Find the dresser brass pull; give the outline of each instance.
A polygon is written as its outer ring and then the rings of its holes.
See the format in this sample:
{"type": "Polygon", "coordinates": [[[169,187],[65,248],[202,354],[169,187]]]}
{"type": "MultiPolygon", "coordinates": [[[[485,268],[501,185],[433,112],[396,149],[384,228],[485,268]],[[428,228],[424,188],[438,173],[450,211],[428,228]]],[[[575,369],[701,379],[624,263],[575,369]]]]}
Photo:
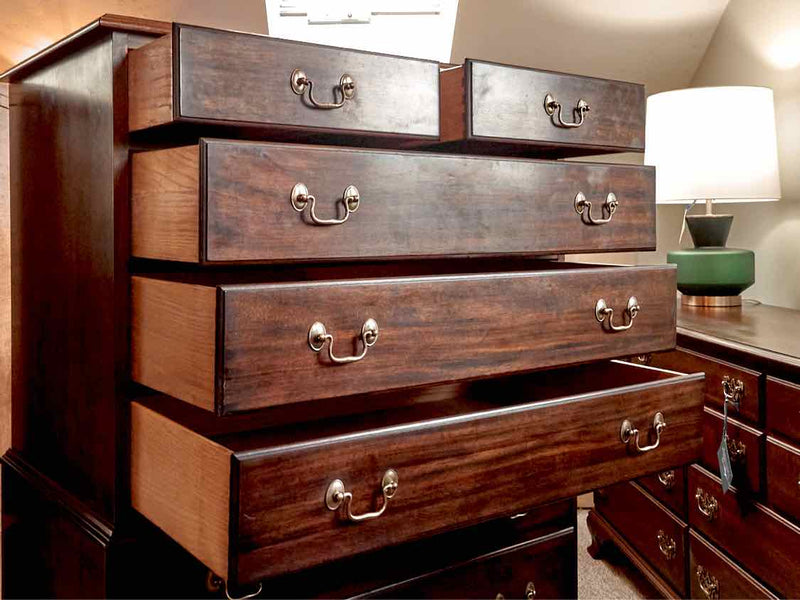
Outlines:
{"type": "Polygon", "coordinates": [[[701,565],[697,565],[696,572],[697,579],[701,590],[708,600],[719,600],[719,582],[717,578],[713,576],[701,565]]]}
{"type": "Polygon", "coordinates": [[[545,97],[544,102],[544,108],[547,114],[552,117],[555,116],[552,121],[555,125],[564,128],[576,128],[581,126],[584,122],[585,115],[591,108],[585,99],[579,99],[573,111],[578,113],[578,120],[573,122],[565,122],[562,118],[562,106],[560,102],[556,100],[552,94],[548,93],[545,97]]]}
{"type": "Polygon", "coordinates": [[[345,208],[345,217],[338,219],[321,219],[316,216],[315,211],[316,200],[314,196],[309,194],[309,191],[306,185],[302,183],[298,183],[293,186],[290,198],[292,206],[297,212],[302,212],[306,207],[310,205],[309,216],[314,224],[323,226],[344,224],[349,218],[350,214],[358,210],[360,203],[360,195],[358,190],[354,185],[350,185],[344,190],[341,200],[345,208]]]}
{"type": "Polygon", "coordinates": [[[744,395],[745,388],[743,382],[738,379],[733,379],[727,375],[722,378],[722,385],[724,400],[725,403],[730,403],[735,407],[737,411],[740,409],[741,401],[744,395]]]}
{"type": "MultiPolygon", "coordinates": [[[[525,589],[525,594],[524,596],[526,600],[533,600],[536,596],[536,591],[535,586],[533,582],[528,582],[525,589]]],[[[495,596],[495,600],[505,600],[504,594],[499,593],[495,596]]]]}
{"type": "Polygon", "coordinates": [[[641,453],[647,452],[655,449],[659,446],[661,433],[666,426],[666,420],[661,412],[657,412],[654,417],[653,424],[653,428],[656,433],[656,440],[653,444],[642,447],[639,442],[640,434],[640,430],[634,427],[630,420],[624,420],[620,429],[620,438],[623,443],[627,445],[632,440],[637,451],[641,453]]]}
{"type": "Polygon", "coordinates": [[[744,461],[746,457],[746,445],[742,442],[738,440],[735,440],[726,435],[726,444],[731,462],[734,463],[740,463],[744,461]]]}
{"type": "Polygon", "coordinates": [[[335,109],[343,107],[346,101],[352,99],[355,94],[355,80],[349,75],[343,74],[337,87],[342,98],[338,102],[328,103],[320,102],[315,99],[313,95],[313,81],[307,77],[306,73],[300,69],[294,69],[291,75],[290,82],[292,91],[296,94],[302,96],[308,91],[308,99],[311,105],[316,108],[326,110],[335,109]]]}
{"type": "Polygon", "coordinates": [[[675,470],[668,470],[663,472],[662,472],[657,475],[658,480],[662,485],[665,489],[669,490],[673,488],[675,484],[675,470]]]}
{"type": "Polygon", "coordinates": [[[614,193],[609,193],[601,209],[601,214],[608,214],[608,217],[594,218],[591,214],[592,204],[581,191],[574,198],[574,207],[576,212],[580,215],[583,222],[589,225],[601,225],[609,223],[612,219],[618,207],[619,203],[614,193]]]}
{"type": "Polygon", "coordinates": [[[325,497],[325,503],[327,508],[332,511],[336,511],[343,507],[346,516],[349,521],[358,522],[378,518],[384,513],[388,505],[389,500],[394,497],[397,491],[399,483],[399,478],[397,472],[393,469],[389,469],[384,473],[381,484],[383,500],[380,509],[376,511],[357,515],[353,514],[351,506],[352,498],[352,493],[345,490],[344,484],[341,479],[336,479],[330,483],[327,489],[325,497]]]}
{"type": "Polygon", "coordinates": [[[698,509],[701,513],[709,522],[713,521],[717,518],[719,509],[718,501],[711,495],[707,493],[701,488],[697,488],[695,496],[698,509]]]}
{"type": "Polygon", "coordinates": [[[208,592],[216,595],[223,589],[228,600],[248,600],[256,597],[263,591],[263,584],[259,583],[257,588],[254,591],[242,596],[232,596],[225,581],[214,573],[209,570],[206,579],[206,588],[208,592]]]}
{"type": "Polygon", "coordinates": [[[604,299],[599,299],[596,304],[595,309],[595,316],[598,322],[602,323],[607,323],[609,330],[614,332],[625,331],[632,327],[633,321],[641,309],[636,297],[632,296],[629,299],[624,313],[627,317],[627,323],[623,325],[616,325],[613,323],[614,309],[608,307],[604,299]]]}
{"type": "Polygon", "coordinates": [[[675,558],[677,551],[677,545],[674,539],[670,538],[662,529],[657,532],[657,537],[658,547],[660,551],[665,557],[667,560],[671,560],[675,558]]]}
{"type": "Polygon", "coordinates": [[[356,362],[361,360],[366,356],[368,349],[376,343],[379,334],[378,323],[371,318],[366,320],[362,326],[361,335],[363,346],[362,352],[356,356],[340,357],[335,356],[333,352],[333,346],[334,342],[333,335],[328,334],[324,324],[320,322],[313,323],[308,332],[308,343],[312,350],[316,352],[320,352],[324,346],[326,341],[329,343],[328,348],[328,354],[331,361],[337,364],[344,364],[356,362]]]}

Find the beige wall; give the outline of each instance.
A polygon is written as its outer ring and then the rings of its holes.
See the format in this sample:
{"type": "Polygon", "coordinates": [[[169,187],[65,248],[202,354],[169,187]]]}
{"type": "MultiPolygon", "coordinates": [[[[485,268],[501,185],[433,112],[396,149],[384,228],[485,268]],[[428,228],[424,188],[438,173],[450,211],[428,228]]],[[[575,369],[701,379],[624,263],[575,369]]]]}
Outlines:
{"type": "MultiPolygon", "coordinates": [[[[753,249],[756,253],[756,284],[744,293],[745,297],[755,298],[765,303],[800,309],[800,0],[731,0],[723,16],[705,55],[691,81],[691,87],[727,85],[760,85],[774,89],[783,200],[777,203],[748,205],[722,205],[719,210],[734,214],[735,218],[729,241],[729,246],[753,249]]],[[[639,255],[639,263],[664,262],[667,251],[676,248],[682,219],[683,207],[663,206],[658,208],[658,252],[639,255]]]]}

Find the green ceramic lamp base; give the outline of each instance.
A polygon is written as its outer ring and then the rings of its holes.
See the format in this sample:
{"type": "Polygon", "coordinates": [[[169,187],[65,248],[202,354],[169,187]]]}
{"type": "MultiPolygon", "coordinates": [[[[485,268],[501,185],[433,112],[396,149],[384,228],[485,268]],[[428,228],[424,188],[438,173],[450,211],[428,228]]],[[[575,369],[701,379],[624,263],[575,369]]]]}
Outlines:
{"type": "MultiPolygon", "coordinates": [[[[699,297],[733,297],[738,296],[755,282],[754,252],[749,250],[721,247],[703,247],[699,248],[685,249],[668,252],[667,262],[678,265],[677,288],[684,296],[699,297]]],[[[711,301],[704,305],[714,306],[737,305],[738,303],[711,301]]]]}

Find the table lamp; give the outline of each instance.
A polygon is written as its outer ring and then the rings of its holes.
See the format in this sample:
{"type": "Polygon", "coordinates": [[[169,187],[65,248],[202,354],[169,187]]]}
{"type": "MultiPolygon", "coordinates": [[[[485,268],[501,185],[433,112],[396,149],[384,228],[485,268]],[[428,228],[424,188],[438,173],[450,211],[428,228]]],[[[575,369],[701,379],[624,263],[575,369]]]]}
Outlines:
{"type": "Polygon", "coordinates": [[[696,88],[659,93],[650,96],[647,101],[645,164],[656,166],[656,203],[661,204],[682,204],[687,206],[686,223],[695,247],[668,252],[667,262],[677,264],[678,289],[684,305],[728,307],[741,305],[741,293],[755,282],[754,251],[725,247],[734,215],[713,213],[713,204],[724,203],[778,201],[781,194],[779,177],[773,93],[769,88],[736,86],[696,88]],[[705,205],[705,214],[689,215],[688,211],[697,202],[705,205]]]}

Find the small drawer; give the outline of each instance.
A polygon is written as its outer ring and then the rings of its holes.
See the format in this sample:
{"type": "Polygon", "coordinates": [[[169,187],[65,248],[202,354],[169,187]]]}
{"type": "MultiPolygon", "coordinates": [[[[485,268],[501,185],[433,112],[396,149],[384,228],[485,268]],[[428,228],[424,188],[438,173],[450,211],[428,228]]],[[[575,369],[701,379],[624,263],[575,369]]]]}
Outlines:
{"type": "Polygon", "coordinates": [[[449,598],[503,599],[564,598],[576,598],[577,567],[576,540],[574,529],[570,529],[523,544],[480,557],[466,563],[366,594],[366,598],[449,598]]]}
{"type": "Polygon", "coordinates": [[[737,564],[728,558],[719,550],[700,536],[694,530],[690,530],[689,535],[690,554],[689,571],[689,580],[690,598],[704,600],[770,599],[778,598],[737,564]]]}
{"type": "Polygon", "coordinates": [[[132,253],[138,257],[203,263],[356,260],[513,254],[527,255],[655,249],[654,169],[646,167],[473,157],[203,139],[198,146],[135,153],[132,157],[132,253]]]}
{"type": "MultiPolygon", "coordinates": [[[[580,492],[697,459],[701,448],[701,375],[679,375],[624,363],[612,362],[501,379],[443,386],[437,400],[351,417],[236,433],[221,431],[220,419],[176,400],[158,396],[132,404],[131,505],[233,586],[433,535],[486,520],[522,513],[533,506],[576,496],[580,492]],[[620,439],[624,422],[639,428],[640,435],[620,439]]],[[[399,392],[405,399],[426,395],[424,389],[399,392]]]]}
{"type": "Polygon", "coordinates": [[[800,579],[797,575],[797,566],[800,562],[800,528],[761,504],[745,501],[733,488],[723,495],[719,479],[697,465],[689,467],[689,519],[691,526],[706,535],[710,540],[781,596],[794,598],[800,596],[800,579]]]}
{"type": "Polygon", "coordinates": [[[776,439],[770,436],[767,440],[766,447],[766,474],[767,498],[770,506],[800,521],[800,448],[776,439]]]}
{"type": "Polygon", "coordinates": [[[137,276],[132,279],[132,376],[135,381],[219,414],[458,380],[501,375],[597,360],[672,347],[675,337],[675,266],[599,267],[555,262],[538,264],[540,270],[440,276],[319,280],[325,277],[347,277],[376,271],[341,268],[304,270],[310,282],[200,285],[137,276]]]}
{"type": "MultiPolygon", "coordinates": [[[[764,436],[763,432],[737,421],[731,417],[729,412],[727,436],[727,445],[733,473],[733,484],[743,496],[751,497],[761,492],[761,468],[763,455],[762,451],[764,436]]],[[[705,467],[715,473],[719,473],[719,465],[717,454],[722,437],[723,420],[723,414],[705,406],[704,412],[703,431],[703,450],[701,461],[705,467]]]]}
{"type": "Polygon", "coordinates": [[[179,122],[255,127],[275,139],[328,139],[337,143],[373,138],[396,142],[418,140],[436,141],[439,137],[438,66],[436,62],[391,56],[285,40],[272,37],[175,24],[171,33],[132,51],[128,55],[129,101],[129,127],[131,131],[179,122]]]}
{"type": "Polygon", "coordinates": [[[766,385],[767,413],[766,417],[768,429],[778,432],[800,443],[800,386],[771,377],[766,377],[766,385]]]}
{"type": "Polygon", "coordinates": [[[670,352],[653,354],[649,363],[660,368],[672,369],[683,372],[701,371],[706,373],[706,403],[722,411],[727,386],[729,396],[740,401],[738,411],[729,404],[729,415],[737,415],[755,424],[761,423],[761,401],[759,389],[760,373],[684,349],[679,349],[670,352]],[[725,379],[729,380],[727,384],[722,383],[725,379]]]}
{"type": "Polygon", "coordinates": [[[686,520],[686,471],[685,467],[676,467],[639,478],[637,482],[651,494],[682,518],[686,520]]]}
{"type": "Polygon", "coordinates": [[[679,519],[661,505],[639,486],[631,481],[604,489],[595,496],[596,508],[619,532],[681,595],[685,595],[685,558],[687,554],[687,524],[679,519]]]}
{"type": "Polygon", "coordinates": [[[643,152],[645,136],[645,91],[643,85],[552,72],[467,59],[463,66],[441,68],[441,119],[442,141],[453,145],[488,153],[545,153],[550,156],[572,156],[627,151],[643,152]]]}

